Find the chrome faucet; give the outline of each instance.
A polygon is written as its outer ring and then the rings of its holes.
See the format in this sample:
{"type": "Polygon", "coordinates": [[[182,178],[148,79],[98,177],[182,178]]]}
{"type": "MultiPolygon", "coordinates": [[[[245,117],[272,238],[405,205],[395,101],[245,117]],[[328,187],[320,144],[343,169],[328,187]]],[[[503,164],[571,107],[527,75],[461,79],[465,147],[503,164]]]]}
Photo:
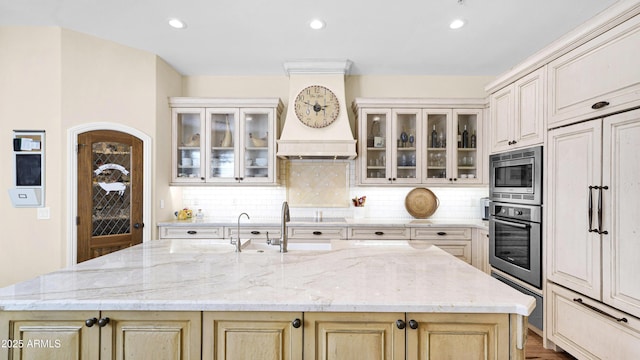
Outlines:
{"type": "Polygon", "coordinates": [[[280,245],[280,253],[287,253],[288,238],[287,231],[287,227],[286,223],[290,221],[290,213],[288,204],[285,200],[282,205],[281,214],[281,239],[269,239],[267,233],[267,243],[271,245],[280,245]]]}
{"type": "Polygon", "coordinates": [[[235,246],[235,252],[241,252],[241,246],[242,246],[241,242],[240,229],[240,220],[242,216],[242,215],[246,215],[247,219],[251,219],[247,213],[243,212],[238,216],[237,229],[237,238],[234,242],[233,237],[230,237],[230,243],[235,246]]]}

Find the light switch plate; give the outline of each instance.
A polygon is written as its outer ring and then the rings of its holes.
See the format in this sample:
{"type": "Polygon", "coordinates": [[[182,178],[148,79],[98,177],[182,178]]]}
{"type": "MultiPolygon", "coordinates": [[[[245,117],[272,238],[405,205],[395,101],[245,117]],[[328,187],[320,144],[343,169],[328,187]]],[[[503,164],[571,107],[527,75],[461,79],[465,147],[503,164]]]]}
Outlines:
{"type": "Polygon", "coordinates": [[[37,208],[37,219],[50,219],[50,208],[48,207],[40,207],[42,208],[37,208]]]}

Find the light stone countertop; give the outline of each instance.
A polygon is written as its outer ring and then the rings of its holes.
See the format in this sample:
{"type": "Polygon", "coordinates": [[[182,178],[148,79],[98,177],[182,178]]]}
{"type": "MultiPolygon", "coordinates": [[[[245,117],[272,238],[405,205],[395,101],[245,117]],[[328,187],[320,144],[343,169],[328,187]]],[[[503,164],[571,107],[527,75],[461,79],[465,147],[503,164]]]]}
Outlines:
{"type": "Polygon", "coordinates": [[[76,310],[279,311],[498,313],[529,315],[535,306],[534,298],[523,294],[435,247],[409,241],[379,241],[335,240],[330,243],[332,249],[315,251],[297,250],[293,242],[288,253],[282,254],[275,249],[250,250],[251,243],[240,253],[233,252],[233,247],[223,240],[154,240],[20,283],[0,289],[0,310],[14,311],[27,310],[76,310]]]}

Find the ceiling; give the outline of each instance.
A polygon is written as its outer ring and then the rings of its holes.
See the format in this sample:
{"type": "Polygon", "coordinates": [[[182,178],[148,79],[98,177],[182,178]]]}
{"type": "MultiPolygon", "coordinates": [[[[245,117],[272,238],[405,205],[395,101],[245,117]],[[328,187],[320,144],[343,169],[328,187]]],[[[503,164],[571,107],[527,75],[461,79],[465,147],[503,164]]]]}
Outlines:
{"type": "Polygon", "coordinates": [[[299,0],[252,1],[244,0],[0,0],[0,25],[59,26],[157,54],[184,75],[284,75],[283,62],[297,60],[348,59],[354,62],[350,74],[383,75],[431,75],[494,76],[504,72],[612,4],[616,0],[463,0],[325,0],[321,1],[299,0]],[[180,30],[169,28],[166,20],[175,16],[186,22],[187,28],[180,30]],[[465,19],[468,25],[458,30],[449,30],[448,23],[457,16],[465,19]],[[327,23],[323,30],[311,30],[308,25],[311,18],[322,18],[327,23]]]}

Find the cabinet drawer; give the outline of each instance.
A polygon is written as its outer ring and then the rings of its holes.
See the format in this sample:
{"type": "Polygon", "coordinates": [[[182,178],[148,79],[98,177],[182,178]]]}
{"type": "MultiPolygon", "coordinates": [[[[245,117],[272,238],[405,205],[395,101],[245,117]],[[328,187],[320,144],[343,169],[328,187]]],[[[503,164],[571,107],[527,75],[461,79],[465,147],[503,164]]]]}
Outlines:
{"type": "Polygon", "coordinates": [[[597,117],[636,106],[640,103],[640,69],[637,65],[638,53],[638,45],[640,41],[640,16],[636,16],[553,61],[548,65],[549,106],[548,127],[555,127],[590,118],[597,117]],[[608,102],[606,106],[593,109],[595,103],[608,102]]]}
{"type": "Polygon", "coordinates": [[[637,358],[640,348],[640,320],[579,294],[557,285],[549,283],[547,299],[549,311],[547,313],[549,339],[575,356],[582,358],[591,358],[628,359],[637,358]],[[618,319],[625,318],[627,322],[618,321],[598,311],[604,312],[618,319]],[[597,310],[588,307],[594,306],[597,310]]]}
{"type": "Polygon", "coordinates": [[[438,228],[436,227],[415,227],[411,229],[411,239],[416,240],[440,240],[444,239],[467,240],[471,240],[472,234],[471,228],[455,227],[438,228]]]}
{"type": "Polygon", "coordinates": [[[472,263],[472,245],[471,240],[429,240],[418,240],[422,244],[429,244],[434,245],[463,261],[470,264],[472,263]]]}
{"type": "MultiPolygon", "coordinates": [[[[281,234],[280,227],[251,227],[241,226],[240,230],[240,234],[242,239],[266,239],[267,235],[267,231],[269,238],[280,238],[281,234]]],[[[225,238],[236,237],[238,232],[236,227],[225,227],[225,238]]]]}
{"type": "Polygon", "coordinates": [[[180,227],[160,227],[160,231],[159,231],[161,239],[220,239],[224,237],[223,227],[180,227]]]}
{"type": "Polygon", "coordinates": [[[337,240],[342,239],[346,239],[347,231],[347,227],[296,227],[292,226],[288,228],[288,234],[289,238],[294,239],[335,239],[337,240]]]}
{"type": "Polygon", "coordinates": [[[386,227],[382,228],[366,227],[354,227],[348,229],[348,239],[367,240],[389,239],[392,240],[398,239],[399,240],[410,240],[410,229],[403,227],[386,227]]]}

